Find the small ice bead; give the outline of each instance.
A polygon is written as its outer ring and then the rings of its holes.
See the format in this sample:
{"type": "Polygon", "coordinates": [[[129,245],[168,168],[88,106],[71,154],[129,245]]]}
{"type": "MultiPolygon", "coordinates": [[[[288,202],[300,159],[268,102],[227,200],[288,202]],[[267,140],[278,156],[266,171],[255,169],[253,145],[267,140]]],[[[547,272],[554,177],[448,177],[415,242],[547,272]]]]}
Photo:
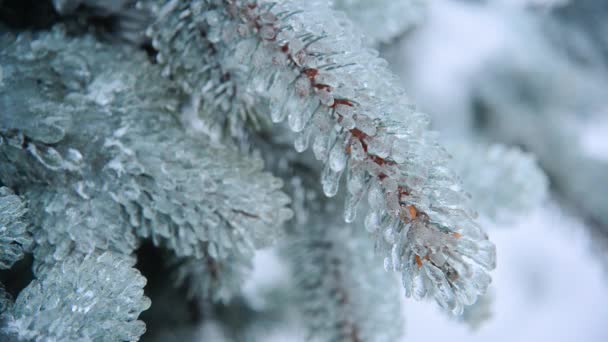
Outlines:
{"type": "Polygon", "coordinates": [[[320,160],[324,160],[327,158],[328,152],[328,140],[329,138],[327,134],[322,134],[322,133],[316,135],[313,144],[313,152],[315,156],[316,159],[320,160]]]}
{"type": "Polygon", "coordinates": [[[401,210],[401,207],[399,201],[398,194],[394,192],[385,192],[385,202],[388,213],[389,212],[393,215],[398,216],[401,210]]]}
{"type": "Polygon", "coordinates": [[[304,99],[300,99],[299,103],[296,108],[295,106],[289,109],[288,123],[293,132],[299,132],[303,130],[315,111],[319,106],[317,100],[304,99]]]}
{"type": "Polygon", "coordinates": [[[270,111],[271,119],[274,123],[278,123],[283,122],[288,113],[286,109],[285,102],[288,101],[292,101],[293,99],[289,96],[287,96],[287,98],[284,103],[281,104],[277,103],[271,106],[270,111]]]}
{"type": "Polygon", "coordinates": [[[385,257],[384,260],[384,267],[385,271],[389,271],[391,270],[392,262],[391,264],[391,259],[389,257],[385,257]]]}
{"type": "Polygon", "coordinates": [[[338,190],[340,178],[342,173],[334,171],[327,165],[326,165],[323,171],[321,179],[323,190],[327,197],[332,197],[336,195],[338,190]]]}
{"type": "Polygon", "coordinates": [[[360,161],[364,160],[367,156],[359,139],[352,139],[350,147],[351,147],[350,151],[351,157],[354,160],[360,161]]]}
{"type": "Polygon", "coordinates": [[[375,126],[371,119],[363,115],[358,114],[355,119],[356,123],[356,127],[364,133],[369,136],[373,136],[375,135],[377,131],[375,126]]]}
{"type": "Polygon", "coordinates": [[[368,202],[372,210],[377,210],[384,209],[385,200],[384,199],[384,195],[382,190],[377,182],[374,182],[368,194],[368,202]]]}
{"type": "Polygon", "coordinates": [[[206,22],[211,26],[217,25],[220,21],[220,15],[217,11],[213,10],[209,11],[208,11],[204,14],[206,22]]]}
{"type": "Polygon", "coordinates": [[[336,87],[338,86],[338,81],[336,77],[329,73],[325,72],[317,75],[315,79],[316,83],[319,84],[327,85],[335,88],[336,87]]]}
{"type": "Polygon", "coordinates": [[[301,49],[293,54],[293,61],[299,66],[303,66],[308,65],[310,61],[311,63],[312,58],[306,51],[305,49],[301,49]]]}
{"type": "Polygon", "coordinates": [[[355,165],[351,164],[347,179],[347,188],[350,193],[354,194],[358,194],[363,191],[365,183],[365,178],[366,174],[364,169],[359,165],[355,165]]]}
{"type": "MultiPolygon", "coordinates": [[[[268,56],[266,50],[261,48],[254,51],[252,55],[252,67],[258,68],[262,67],[267,64],[267,60],[268,56]]],[[[285,88],[285,84],[282,84],[283,89],[285,88]]]]}
{"type": "Polygon", "coordinates": [[[460,306],[456,299],[456,297],[442,270],[435,266],[431,263],[426,263],[422,268],[433,285],[434,289],[434,296],[437,302],[441,307],[454,313],[458,313],[460,306]]]}
{"type": "MultiPolygon", "coordinates": [[[[294,54],[303,49],[304,45],[302,41],[298,38],[294,38],[290,39],[287,45],[288,47],[288,51],[289,51],[293,54],[294,54]]],[[[285,32],[288,36],[293,34],[293,31],[289,30],[285,30],[282,32],[285,32]]]]}
{"type": "Polygon", "coordinates": [[[260,22],[264,24],[271,24],[277,21],[277,17],[271,12],[263,12],[259,17],[260,22]]]}
{"type": "Polygon", "coordinates": [[[353,107],[349,105],[341,104],[340,104],[336,106],[336,113],[344,117],[352,117],[353,113],[353,107]]]}
{"type": "Polygon", "coordinates": [[[414,271],[414,275],[412,277],[412,297],[417,300],[421,300],[422,299],[426,296],[427,290],[425,285],[424,276],[418,269],[418,265],[414,265],[416,271],[414,271]]]}
{"type": "Polygon", "coordinates": [[[408,144],[406,140],[404,139],[395,139],[392,145],[391,154],[391,159],[400,164],[405,162],[407,160],[408,154],[408,144]]]}
{"type": "Polygon", "coordinates": [[[69,148],[67,153],[66,155],[66,159],[74,163],[80,164],[83,160],[83,156],[82,155],[78,150],[71,148],[69,148]]]}
{"type": "Polygon", "coordinates": [[[357,207],[359,202],[360,196],[351,193],[347,193],[346,196],[345,201],[344,218],[345,222],[350,223],[354,221],[356,217],[357,213],[357,207]]]}
{"type": "Polygon", "coordinates": [[[298,133],[297,134],[294,140],[294,146],[295,150],[299,153],[303,152],[308,148],[310,140],[310,138],[312,134],[312,130],[311,128],[307,128],[302,131],[298,133]]]}
{"type": "Polygon", "coordinates": [[[222,37],[221,38],[222,31],[220,27],[212,27],[214,28],[210,28],[207,33],[207,39],[212,43],[216,43],[220,42],[222,37]]]}
{"type": "Polygon", "coordinates": [[[338,140],[331,150],[328,161],[330,167],[333,171],[337,172],[341,171],[345,168],[347,160],[347,155],[345,151],[342,143],[338,140]]]}
{"type": "Polygon", "coordinates": [[[355,121],[350,117],[341,117],[339,120],[339,125],[348,130],[355,128],[355,121]]]}
{"type": "Polygon", "coordinates": [[[251,54],[254,50],[255,49],[255,45],[252,41],[252,40],[245,39],[237,43],[236,47],[234,50],[234,54],[233,56],[237,62],[244,62],[249,59],[251,58],[251,54]]]}
{"type": "Polygon", "coordinates": [[[389,156],[391,147],[390,144],[383,140],[383,139],[376,138],[368,141],[368,153],[373,154],[383,159],[388,157],[389,156]]]}
{"type": "Polygon", "coordinates": [[[326,106],[330,107],[334,104],[334,100],[333,96],[328,90],[324,89],[317,90],[317,94],[321,103],[326,106]]]}
{"type": "Polygon", "coordinates": [[[400,245],[395,243],[391,249],[391,257],[393,265],[393,270],[396,271],[399,269],[400,269],[401,264],[400,257],[400,245]]]}
{"type": "Polygon", "coordinates": [[[295,93],[300,97],[306,97],[310,95],[311,88],[310,81],[305,77],[299,77],[296,81],[294,85],[295,89],[295,93]]]}
{"type": "Polygon", "coordinates": [[[207,251],[210,257],[214,259],[216,259],[218,256],[218,251],[217,247],[215,243],[210,242],[208,245],[207,251]]]}
{"type": "Polygon", "coordinates": [[[292,131],[297,133],[302,131],[305,125],[306,117],[305,119],[306,114],[304,109],[296,110],[298,109],[291,111],[288,116],[288,123],[292,131]]]}
{"type": "Polygon", "coordinates": [[[364,224],[367,231],[371,233],[375,232],[379,229],[380,223],[379,224],[380,219],[378,213],[374,211],[370,211],[366,217],[365,220],[364,224]]]}
{"type": "Polygon", "coordinates": [[[389,227],[384,232],[384,239],[387,243],[391,244],[395,243],[396,236],[395,232],[393,228],[389,227]]]}
{"type": "Polygon", "coordinates": [[[429,257],[432,262],[439,267],[441,267],[446,263],[447,259],[445,255],[442,251],[439,251],[435,253],[431,253],[429,257]]]}

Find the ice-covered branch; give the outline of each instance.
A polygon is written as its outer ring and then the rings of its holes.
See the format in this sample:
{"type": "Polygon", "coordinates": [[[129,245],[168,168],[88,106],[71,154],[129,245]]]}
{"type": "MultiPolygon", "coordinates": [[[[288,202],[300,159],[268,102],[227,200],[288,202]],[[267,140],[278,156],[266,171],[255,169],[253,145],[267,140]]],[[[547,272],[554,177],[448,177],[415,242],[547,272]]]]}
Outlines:
{"type": "Polygon", "coordinates": [[[126,259],[119,255],[107,252],[102,254],[91,254],[82,259],[78,257],[67,258],[42,273],[23,290],[6,316],[7,325],[2,328],[4,333],[18,341],[83,340],[87,341],[100,340],[135,341],[145,332],[145,324],[137,320],[138,314],[150,307],[150,300],[142,294],[146,279],[134,268],[132,259],[126,259]]]}
{"type": "Polygon", "coordinates": [[[27,230],[29,223],[29,219],[24,217],[27,211],[25,202],[10,189],[6,187],[0,187],[0,269],[6,269],[11,267],[14,263],[22,258],[25,251],[28,251],[33,241],[27,230]]]}
{"type": "Polygon", "coordinates": [[[199,0],[190,2],[168,1],[152,8],[158,20],[148,32],[160,53],[157,58],[182,87],[203,94],[219,94],[203,101],[228,107],[253,99],[265,99],[272,121],[279,122],[287,118],[289,125],[296,133],[295,146],[298,151],[306,150],[311,140],[316,157],[326,163],[321,182],[327,196],[335,196],[343,173],[347,174],[347,201],[345,217],[348,222],[355,220],[358,204],[368,191],[371,209],[366,220],[368,229],[376,235],[387,252],[389,267],[402,272],[406,288],[417,297],[433,295],[443,307],[455,313],[461,312],[463,305],[474,302],[478,294],[483,293],[490,280],[486,272],[494,267],[494,247],[473,220],[474,213],[468,209],[466,197],[446,166],[446,153],[436,142],[435,136],[427,131],[427,116],[417,112],[375,51],[364,48],[358,35],[353,33],[352,22],[328,7],[325,1],[252,2],[199,0]],[[187,74],[173,70],[191,70],[187,74]],[[235,69],[238,73],[225,73],[235,69]]]}
{"type": "Polygon", "coordinates": [[[199,259],[195,258],[176,258],[170,262],[172,276],[176,286],[185,289],[187,297],[195,300],[203,305],[209,300],[217,302],[227,302],[238,292],[247,273],[247,269],[251,268],[251,264],[249,260],[236,260],[233,256],[219,260],[206,255],[199,259]]]}
{"type": "Polygon", "coordinates": [[[262,170],[263,164],[259,158],[242,156],[235,148],[212,145],[205,137],[188,135],[174,113],[174,92],[142,51],[101,44],[90,37],[69,39],[59,30],[34,37],[26,36],[6,40],[0,53],[0,61],[6,62],[0,91],[7,95],[0,99],[0,133],[5,143],[0,146],[0,181],[19,190],[32,203],[31,214],[36,224],[32,229],[38,243],[34,254],[38,262],[62,260],[73,254],[84,255],[108,250],[127,255],[132,254],[142,238],[148,238],[182,256],[223,260],[230,256],[236,267],[247,266],[255,248],[268,244],[277,236],[280,224],[290,217],[289,198],[280,191],[283,182],[262,170]]]}
{"type": "Polygon", "coordinates": [[[310,337],[320,338],[324,341],[396,341],[401,337],[403,329],[399,303],[397,299],[399,293],[397,280],[389,273],[373,265],[381,260],[367,251],[374,247],[361,229],[356,230],[344,224],[337,223],[333,226],[326,221],[312,218],[308,223],[303,225],[292,235],[293,241],[284,250],[291,263],[296,290],[296,306],[304,316],[310,337]]]}

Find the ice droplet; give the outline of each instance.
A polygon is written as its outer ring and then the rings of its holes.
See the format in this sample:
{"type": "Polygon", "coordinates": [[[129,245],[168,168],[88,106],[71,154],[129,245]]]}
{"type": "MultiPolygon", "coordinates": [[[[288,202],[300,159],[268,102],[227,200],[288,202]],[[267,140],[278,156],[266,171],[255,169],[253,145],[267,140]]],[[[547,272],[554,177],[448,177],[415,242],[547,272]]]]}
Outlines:
{"type": "Polygon", "coordinates": [[[328,162],[332,170],[337,172],[342,171],[345,167],[347,160],[347,156],[341,143],[337,142],[332,149],[330,153],[328,162]]]}
{"type": "Polygon", "coordinates": [[[327,156],[328,152],[328,136],[325,134],[318,134],[317,136],[316,134],[313,144],[313,152],[317,160],[325,160],[327,156]]]}
{"type": "Polygon", "coordinates": [[[389,257],[385,257],[384,260],[384,267],[385,271],[390,271],[391,269],[391,261],[389,257]]]}
{"type": "Polygon", "coordinates": [[[312,134],[312,129],[308,128],[307,128],[297,134],[294,141],[294,147],[296,151],[300,153],[305,151],[308,147],[310,142],[310,138],[312,134]]]}
{"type": "Polygon", "coordinates": [[[378,230],[379,226],[379,222],[380,220],[379,216],[376,212],[372,211],[373,212],[369,212],[365,219],[365,227],[368,232],[372,233],[378,230]]]}
{"type": "Polygon", "coordinates": [[[324,193],[328,197],[332,197],[336,195],[338,190],[340,178],[342,173],[341,171],[336,172],[331,169],[327,164],[323,171],[321,180],[324,193]]]}

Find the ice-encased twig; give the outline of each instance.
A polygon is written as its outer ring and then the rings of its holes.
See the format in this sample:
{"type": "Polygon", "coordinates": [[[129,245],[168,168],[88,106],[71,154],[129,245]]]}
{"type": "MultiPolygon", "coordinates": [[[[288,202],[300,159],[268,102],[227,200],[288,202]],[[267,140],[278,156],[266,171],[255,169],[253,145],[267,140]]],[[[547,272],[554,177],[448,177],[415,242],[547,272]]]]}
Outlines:
{"type": "Polygon", "coordinates": [[[140,313],[150,307],[150,300],[144,296],[143,288],[147,281],[133,266],[135,260],[107,252],[101,254],[90,254],[83,259],[79,256],[67,258],[41,273],[20,293],[10,311],[6,313],[6,326],[1,328],[4,332],[20,341],[81,340],[85,341],[104,340],[136,341],[145,331],[145,324],[137,319],[140,313]]]}
{"type": "Polygon", "coordinates": [[[367,251],[373,248],[363,229],[354,230],[343,223],[329,223],[315,212],[314,217],[290,235],[292,240],[284,249],[284,253],[291,263],[295,289],[294,303],[304,316],[309,337],[329,341],[395,341],[401,339],[403,332],[403,323],[398,297],[398,283],[393,274],[375,266],[381,259],[367,251]]]}
{"type": "Polygon", "coordinates": [[[183,88],[208,96],[204,101],[230,106],[252,98],[265,100],[272,120],[278,122],[288,118],[289,127],[296,132],[295,146],[298,151],[305,150],[314,135],[313,153],[326,164],[321,180],[327,196],[335,196],[343,172],[347,174],[347,201],[345,217],[349,222],[354,220],[358,203],[368,192],[371,209],[366,220],[367,225],[387,254],[386,267],[402,272],[407,293],[416,297],[433,296],[441,306],[455,313],[461,312],[463,305],[471,304],[490,282],[487,271],[494,267],[494,247],[473,219],[474,213],[468,209],[466,197],[446,166],[446,153],[436,142],[435,136],[427,131],[427,116],[417,112],[375,51],[361,47],[361,37],[352,33],[352,23],[341,14],[331,10],[325,1],[246,2],[242,1],[199,0],[190,2],[162,1],[152,8],[158,21],[147,31],[160,53],[157,59],[183,88]],[[186,66],[196,76],[181,77],[186,66]]]}
{"type": "Polygon", "coordinates": [[[0,145],[0,182],[19,187],[21,192],[36,202],[30,211],[38,224],[33,230],[38,244],[34,251],[38,262],[60,260],[74,253],[83,255],[98,250],[109,250],[127,255],[132,253],[142,238],[150,238],[157,244],[169,248],[177,255],[221,259],[237,255],[247,266],[254,249],[267,244],[277,236],[280,224],[290,217],[289,198],[280,191],[281,181],[262,170],[263,164],[259,158],[244,157],[233,148],[215,146],[203,137],[188,135],[177,119],[171,97],[174,93],[143,52],[124,47],[110,47],[89,37],[69,39],[59,30],[34,37],[23,35],[3,42],[0,59],[3,63],[3,82],[0,89],[6,96],[0,97],[0,133],[7,143],[0,145]]]}
{"type": "Polygon", "coordinates": [[[24,252],[29,251],[33,241],[31,236],[28,231],[29,219],[25,217],[27,212],[26,202],[9,188],[2,186],[0,189],[0,269],[8,269],[17,261],[24,257],[24,252]]]}

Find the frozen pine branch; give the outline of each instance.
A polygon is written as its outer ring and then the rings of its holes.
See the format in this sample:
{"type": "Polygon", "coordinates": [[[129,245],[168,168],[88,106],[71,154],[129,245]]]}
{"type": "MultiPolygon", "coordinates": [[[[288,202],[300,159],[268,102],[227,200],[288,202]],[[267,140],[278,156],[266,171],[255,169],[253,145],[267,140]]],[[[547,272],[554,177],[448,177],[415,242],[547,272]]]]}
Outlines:
{"type": "Polygon", "coordinates": [[[118,255],[106,252],[102,254],[89,254],[83,260],[79,257],[65,259],[37,276],[20,294],[6,319],[7,323],[3,329],[5,334],[21,341],[77,340],[84,341],[106,340],[127,341],[137,340],[145,331],[145,324],[136,318],[151,305],[149,299],[142,294],[146,279],[133,267],[133,262],[118,255]]]}
{"type": "MultiPolygon", "coordinates": [[[[41,274],[58,262],[110,251],[128,257],[145,237],[169,249],[175,254],[220,263],[231,262],[230,267],[248,269],[254,249],[272,242],[277,235],[280,224],[292,215],[286,207],[290,199],[280,191],[281,181],[262,171],[262,162],[256,158],[243,156],[230,146],[213,146],[205,137],[188,135],[176,116],[172,89],[147,60],[144,52],[101,44],[90,37],[69,39],[59,30],[34,36],[5,37],[0,58],[8,67],[3,67],[2,97],[0,103],[0,132],[4,143],[0,147],[0,182],[16,188],[31,203],[30,214],[34,224],[31,229],[36,240],[35,254],[36,274],[41,274]]],[[[238,289],[238,281],[218,285],[238,289]]],[[[59,315],[51,318],[60,324],[63,318],[59,315]]],[[[227,291],[220,291],[222,298],[228,296],[227,291]]]]}
{"type": "Polygon", "coordinates": [[[30,200],[32,221],[36,227],[32,230],[36,244],[34,255],[38,266],[43,267],[72,255],[78,255],[83,256],[98,251],[105,251],[109,250],[128,255],[134,251],[138,244],[138,240],[129,225],[126,215],[122,215],[122,207],[109,196],[100,191],[95,191],[93,187],[87,192],[88,198],[84,198],[75,191],[59,189],[54,191],[47,188],[38,187],[24,193],[30,200]]]}
{"type": "MultiPolygon", "coordinates": [[[[0,324],[5,324],[4,320],[5,318],[6,317],[2,314],[5,312],[12,306],[13,299],[12,298],[1,283],[0,284],[0,324]]],[[[1,330],[0,333],[0,337],[2,337],[3,336],[1,330]]]]}
{"type": "Polygon", "coordinates": [[[266,100],[272,121],[279,122],[288,117],[289,126],[296,132],[295,145],[298,151],[304,151],[312,139],[315,156],[326,164],[321,180],[326,196],[335,196],[343,172],[347,175],[346,221],[353,221],[362,196],[369,192],[370,208],[366,224],[385,247],[393,269],[402,272],[406,288],[417,297],[432,296],[449,311],[459,313],[465,304],[473,304],[478,294],[483,293],[490,280],[486,272],[494,267],[494,247],[474,221],[472,211],[468,209],[466,197],[446,166],[446,154],[427,130],[427,117],[416,111],[376,53],[361,46],[361,37],[353,33],[352,22],[329,9],[324,1],[249,2],[200,0],[188,2],[169,1],[152,8],[158,20],[148,32],[160,53],[157,58],[183,89],[215,96],[205,102],[228,107],[241,104],[253,98],[266,100]],[[187,68],[200,72],[182,77],[174,71],[187,68]],[[181,54],[175,53],[177,46],[183,47],[181,54]]]}
{"type": "Polygon", "coordinates": [[[32,238],[27,230],[29,223],[29,218],[26,217],[27,210],[25,202],[10,189],[6,187],[0,187],[0,269],[5,269],[9,268],[17,261],[23,258],[24,252],[27,252],[32,244],[32,238]]]}
{"type": "Polygon", "coordinates": [[[312,340],[356,342],[363,341],[396,341],[401,337],[403,329],[398,296],[397,280],[389,273],[375,266],[379,261],[378,257],[364,251],[373,249],[371,241],[363,234],[363,229],[338,223],[333,224],[313,218],[308,222],[299,226],[292,236],[293,241],[284,249],[284,253],[290,261],[295,285],[295,304],[305,319],[308,335],[312,340]]]}
{"type": "Polygon", "coordinates": [[[247,270],[251,268],[251,263],[247,260],[237,260],[233,257],[226,258],[221,260],[206,255],[199,259],[195,258],[176,258],[169,263],[172,270],[172,275],[175,286],[186,290],[186,294],[189,299],[193,299],[202,305],[206,305],[207,300],[226,303],[230,301],[235,293],[238,293],[241,285],[248,273],[247,270]]]}
{"type": "MultiPolygon", "coordinates": [[[[78,156],[78,167],[63,161],[61,151],[37,141],[37,134],[24,135],[36,120],[52,117],[44,112],[35,112],[31,121],[23,121],[18,132],[16,122],[8,121],[10,132],[15,132],[24,143],[15,145],[5,157],[13,162],[2,165],[22,166],[3,180],[18,184],[43,180],[57,173],[62,176],[60,180],[49,179],[43,183],[50,185],[60,185],[70,189],[68,196],[78,196],[87,200],[92,198],[119,203],[138,235],[148,237],[173,249],[178,255],[194,255],[200,257],[207,251],[212,257],[226,256],[227,250],[236,248],[250,253],[255,246],[268,243],[274,225],[290,217],[290,211],[284,207],[290,200],[279,192],[281,181],[261,172],[262,164],[259,160],[244,158],[231,148],[210,147],[202,137],[192,137],[183,132],[173,115],[162,111],[171,101],[155,104],[156,96],[165,88],[157,87],[157,92],[147,90],[145,80],[162,84],[163,80],[149,80],[155,73],[150,67],[140,71],[140,79],[126,72],[137,63],[146,63],[144,55],[138,54],[139,61],[118,62],[115,55],[121,53],[104,47],[95,47],[91,40],[75,40],[63,51],[52,50],[59,47],[55,40],[63,39],[60,32],[29,43],[43,51],[31,51],[42,55],[38,69],[49,63],[61,71],[73,62],[83,69],[78,76],[87,75],[86,83],[75,90],[58,98],[35,97],[33,103],[46,103],[51,110],[61,106],[65,123],[56,130],[61,132],[53,142],[69,154],[78,156]],[[85,55],[85,59],[74,61],[66,58],[76,49],[90,49],[97,53],[85,55]],[[107,70],[95,64],[95,58],[105,58],[107,62],[114,61],[114,67],[107,70]],[[42,148],[54,164],[38,157],[42,148]],[[38,171],[25,179],[20,169],[38,171]],[[135,88],[135,94],[119,91],[135,88]],[[167,144],[165,149],[156,148],[161,144],[167,144]],[[90,143],[91,139],[96,142],[95,150],[90,143]],[[105,190],[102,194],[97,194],[99,188],[105,190]]],[[[8,80],[20,81],[19,75],[27,74],[27,66],[8,76],[8,80]]],[[[8,106],[6,116],[12,118],[17,109],[8,106]]],[[[44,71],[37,74],[46,83],[44,71]]],[[[29,42],[16,42],[17,48],[29,42]]],[[[67,74],[63,82],[72,81],[67,74]]]]}

